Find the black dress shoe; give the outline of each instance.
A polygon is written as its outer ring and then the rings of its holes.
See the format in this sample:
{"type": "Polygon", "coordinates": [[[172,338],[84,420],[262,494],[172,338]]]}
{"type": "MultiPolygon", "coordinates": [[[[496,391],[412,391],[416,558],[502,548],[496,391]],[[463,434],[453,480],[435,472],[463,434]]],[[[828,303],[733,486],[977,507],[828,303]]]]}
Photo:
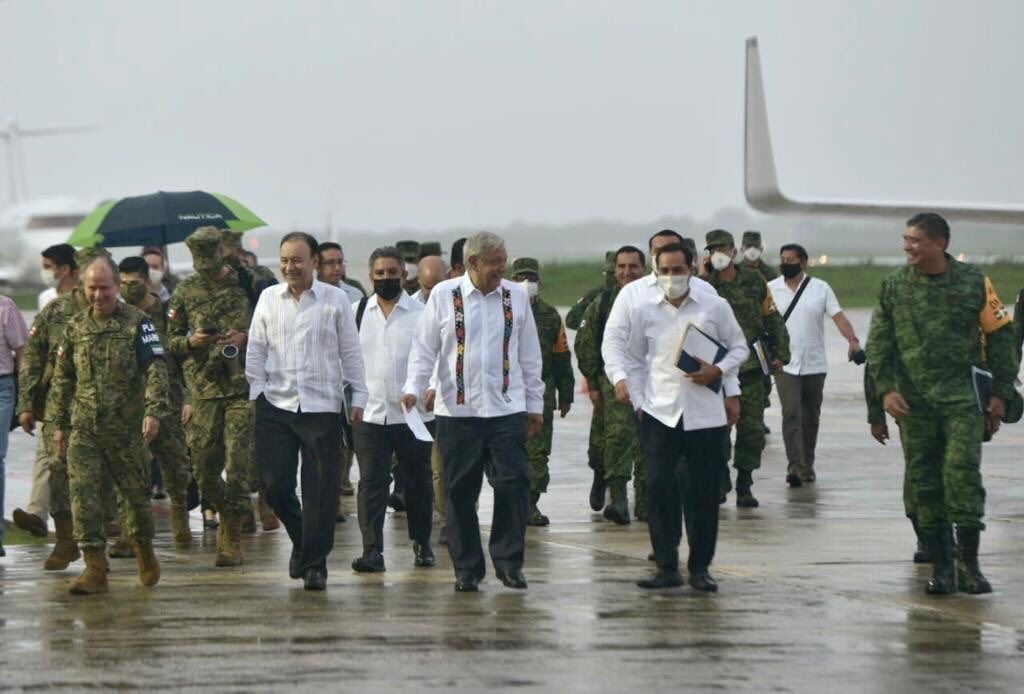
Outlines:
{"type": "Polygon", "coordinates": [[[301,571],[300,560],[300,556],[294,549],[290,555],[289,564],[289,574],[290,578],[295,579],[303,578],[303,572],[301,571]]]}
{"type": "Polygon", "coordinates": [[[327,572],[326,568],[317,567],[307,568],[303,575],[304,583],[304,589],[310,591],[322,591],[326,590],[327,572]]]}
{"type": "Polygon", "coordinates": [[[656,561],[656,557],[654,552],[653,551],[648,554],[647,559],[649,561],[656,561]]]}
{"type": "Polygon", "coordinates": [[[792,488],[797,488],[801,487],[803,483],[799,475],[793,473],[789,473],[786,477],[786,481],[788,485],[792,488]]]}
{"type": "Polygon", "coordinates": [[[506,587],[516,589],[525,590],[528,586],[525,577],[520,569],[512,569],[505,571],[496,569],[496,576],[506,587]]]}
{"type": "Polygon", "coordinates": [[[406,512],[406,505],[404,495],[404,493],[398,492],[394,492],[389,497],[388,505],[396,512],[406,512]]]}
{"type": "Polygon", "coordinates": [[[454,586],[455,592],[476,592],[480,589],[478,587],[479,581],[475,575],[464,575],[462,576],[457,576],[454,586]]]}
{"type": "Polygon", "coordinates": [[[638,581],[636,586],[647,589],[655,589],[677,587],[683,585],[683,579],[678,570],[674,571],[665,571],[659,569],[655,575],[651,578],[638,581]]]}
{"type": "Polygon", "coordinates": [[[688,580],[689,585],[698,591],[707,592],[718,592],[718,586],[716,582],[707,571],[691,573],[688,580]]]}
{"type": "Polygon", "coordinates": [[[429,540],[421,542],[413,542],[413,548],[415,557],[414,564],[417,567],[432,567],[436,565],[436,560],[429,540]]]}
{"type": "Polygon", "coordinates": [[[360,573],[385,572],[385,563],[381,553],[373,549],[365,552],[363,556],[355,558],[351,565],[353,570],[360,573]]]}

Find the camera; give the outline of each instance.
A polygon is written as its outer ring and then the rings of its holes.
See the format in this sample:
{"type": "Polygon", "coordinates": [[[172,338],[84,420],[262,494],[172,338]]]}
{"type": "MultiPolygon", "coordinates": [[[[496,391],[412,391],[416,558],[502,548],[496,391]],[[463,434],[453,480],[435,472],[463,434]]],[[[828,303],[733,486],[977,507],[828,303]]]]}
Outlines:
{"type": "Polygon", "coordinates": [[[858,349],[850,355],[850,360],[857,365],[863,365],[866,361],[866,352],[862,349],[858,349]]]}

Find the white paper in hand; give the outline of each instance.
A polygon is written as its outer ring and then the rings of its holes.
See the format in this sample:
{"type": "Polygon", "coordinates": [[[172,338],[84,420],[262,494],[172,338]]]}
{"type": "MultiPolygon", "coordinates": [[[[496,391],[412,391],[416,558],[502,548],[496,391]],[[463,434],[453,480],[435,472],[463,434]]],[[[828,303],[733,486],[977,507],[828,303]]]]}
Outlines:
{"type": "Polygon", "coordinates": [[[415,407],[411,410],[407,409],[404,403],[402,403],[402,410],[404,414],[406,422],[416,439],[426,442],[432,442],[433,439],[426,427],[418,411],[415,407]]]}

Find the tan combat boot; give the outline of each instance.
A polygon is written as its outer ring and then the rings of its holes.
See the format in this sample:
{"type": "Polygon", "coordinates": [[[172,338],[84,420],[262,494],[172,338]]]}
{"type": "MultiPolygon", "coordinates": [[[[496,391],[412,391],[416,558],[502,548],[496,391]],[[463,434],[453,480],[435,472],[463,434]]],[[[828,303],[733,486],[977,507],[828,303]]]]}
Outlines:
{"type": "Polygon", "coordinates": [[[262,527],[264,531],[272,531],[280,528],[280,522],[269,505],[266,501],[264,493],[261,491],[258,496],[258,509],[262,527]]]}
{"type": "Polygon", "coordinates": [[[226,516],[222,515],[222,520],[218,535],[218,552],[215,565],[221,567],[239,566],[243,564],[243,560],[241,547],[242,517],[238,516],[226,516]]]}
{"type": "Polygon", "coordinates": [[[161,573],[159,564],[150,541],[139,541],[134,544],[135,555],[137,559],[138,574],[140,583],[145,587],[151,587],[157,584],[160,578],[161,573]]]}
{"type": "Polygon", "coordinates": [[[111,545],[108,554],[109,558],[131,558],[135,556],[135,552],[131,542],[126,537],[121,536],[111,545]]]}
{"type": "Polygon", "coordinates": [[[104,547],[97,549],[85,549],[83,553],[86,567],[82,574],[72,583],[69,592],[75,595],[89,595],[108,592],[107,574],[109,570],[109,566],[104,547]]]}
{"type": "Polygon", "coordinates": [[[175,543],[177,547],[182,548],[188,547],[191,543],[192,539],[192,534],[189,525],[188,511],[185,497],[171,497],[171,521],[173,537],[175,543]]]}
{"type": "Polygon", "coordinates": [[[65,570],[70,563],[80,558],[81,553],[73,538],[73,525],[71,513],[61,513],[54,516],[56,542],[51,555],[44,561],[44,570],[48,571],[65,570]]]}

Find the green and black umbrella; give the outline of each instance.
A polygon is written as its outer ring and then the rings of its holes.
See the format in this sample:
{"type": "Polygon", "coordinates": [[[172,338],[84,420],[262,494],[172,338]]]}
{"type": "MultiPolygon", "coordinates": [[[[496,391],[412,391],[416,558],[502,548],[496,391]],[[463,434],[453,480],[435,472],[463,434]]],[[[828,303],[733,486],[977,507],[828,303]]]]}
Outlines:
{"type": "Polygon", "coordinates": [[[208,226],[244,231],[265,225],[265,222],[244,206],[225,195],[200,191],[182,192],[162,192],[105,202],[82,220],[66,242],[77,247],[98,245],[104,247],[127,246],[163,246],[182,241],[199,227],[208,226]]]}

